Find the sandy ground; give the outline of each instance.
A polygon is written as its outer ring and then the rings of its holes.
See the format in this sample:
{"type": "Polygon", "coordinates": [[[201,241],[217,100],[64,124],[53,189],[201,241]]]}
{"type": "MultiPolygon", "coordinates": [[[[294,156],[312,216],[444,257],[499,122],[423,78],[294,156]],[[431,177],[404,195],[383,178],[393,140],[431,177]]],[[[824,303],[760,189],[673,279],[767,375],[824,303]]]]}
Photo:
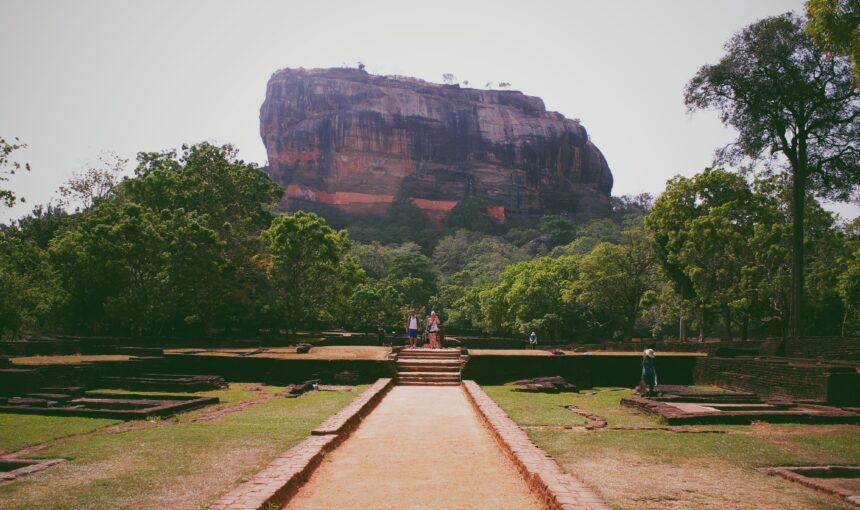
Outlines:
{"type": "Polygon", "coordinates": [[[391,347],[371,346],[314,346],[309,353],[297,354],[293,345],[289,347],[262,347],[258,349],[248,348],[235,349],[231,348],[219,348],[207,350],[199,349],[164,349],[167,354],[192,354],[202,356],[215,356],[232,357],[247,356],[255,358],[296,359],[331,360],[344,360],[348,359],[365,360],[386,360],[391,351],[391,347]],[[261,348],[264,352],[253,353],[261,348]]]}
{"type": "Polygon", "coordinates": [[[479,420],[459,387],[414,387],[398,386],[393,389],[347,441],[327,457],[311,478],[285,508],[292,510],[353,509],[471,509],[482,508],[524,510],[540,508],[520,476],[479,420]]]}
{"type": "Polygon", "coordinates": [[[56,356],[38,356],[16,357],[11,358],[12,363],[18,365],[34,365],[57,364],[76,364],[84,362],[115,361],[126,361],[131,358],[126,355],[60,355],[56,356]]]}
{"type": "MultiPolygon", "coordinates": [[[[553,356],[552,352],[544,350],[510,349],[469,349],[469,354],[473,356],[490,355],[519,356],[553,356]]],[[[585,352],[563,351],[566,356],[632,356],[641,357],[644,353],[637,351],[601,351],[585,352]]],[[[707,356],[707,353],[689,352],[662,352],[658,351],[657,355],[662,357],[685,356],[707,356]]]]}

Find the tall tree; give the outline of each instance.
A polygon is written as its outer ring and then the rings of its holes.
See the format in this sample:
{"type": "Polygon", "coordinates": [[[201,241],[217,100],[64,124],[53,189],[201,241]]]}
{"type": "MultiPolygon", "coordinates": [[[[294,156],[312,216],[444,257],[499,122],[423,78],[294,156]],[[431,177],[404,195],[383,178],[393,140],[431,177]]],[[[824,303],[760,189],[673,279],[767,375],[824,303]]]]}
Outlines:
{"type": "Polygon", "coordinates": [[[703,66],[686,86],[685,103],[691,111],[709,108],[718,110],[722,121],[738,130],[737,140],[718,152],[718,159],[731,162],[773,160],[776,155],[784,156],[792,179],[792,296],[790,335],[802,334],[804,271],[804,206],[808,193],[841,201],[848,198],[860,182],[860,93],[855,89],[849,59],[840,57],[830,57],[817,47],[806,33],[801,19],[789,13],[758,21],[735,34],[726,45],[726,55],[716,64],[703,66]]]}

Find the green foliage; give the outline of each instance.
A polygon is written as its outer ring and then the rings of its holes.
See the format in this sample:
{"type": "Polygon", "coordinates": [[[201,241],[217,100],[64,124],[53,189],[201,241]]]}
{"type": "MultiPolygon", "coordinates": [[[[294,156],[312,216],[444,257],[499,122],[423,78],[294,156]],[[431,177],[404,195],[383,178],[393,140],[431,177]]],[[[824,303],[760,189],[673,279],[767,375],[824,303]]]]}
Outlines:
{"type": "Polygon", "coordinates": [[[66,298],[60,288],[56,271],[51,267],[45,250],[15,227],[0,229],[0,293],[3,297],[0,301],[0,336],[7,334],[16,335],[24,328],[31,327],[38,323],[49,324],[50,313],[66,298]]]}
{"type": "Polygon", "coordinates": [[[569,300],[564,300],[562,296],[566,293],[576,278],[578,273],[577,262],[573,257],[562,257],[556,258],[542,257],[536,259],[511,265],[501,274],[499,283],[480,293],[482,324],[485,330],[525,333],[533,329],[538,329],[538,335],[553,340],[559,338],[563,332],[582,331],[584,323],[581,310],[569,300]]]}
{"type": "Polygon", "coordinates": [[[860,84],[860,5],[854,0],[806,0],[806,12],[808,19],[806,31],[812,38],[824,51],[849,57],[852,63],[855,78],[860,84]]]}
{"type": "Polygon", "coordinates": [[[269,323],[272,327],[294,330],[300,327],[314,326],[321,322],[345,319],[345,302],[352,290],[365,279],[364,271],[348,256],[349,240],[345,230],[337,231],[326,225],[325,220],[315,214],[299,211],[292,214],[278,216],[263,234],[268,250],[268,272],[273,288],[273,299],[270,305],[269,323]]]}
{"type": "MultiPolygon", "coordinates": [[[[11,159],[11,153],[27,147],[26,144],[21,144],[16,137],[13,142],[9,142],[0,136],[0,183],[10,180],[8,175],[13,175],[19,170],[29,171],[30,167],[28,163],[20,163],[11,159]]],[[[13,191],[0,188],[0,204],[10,208],[19,200],[23,203],[25,200],[17,196],[13,191]]]]}
{"type": "Polygon", "coordinates": [[[541,217],[539,227],[541,232],[549,236],[552,242],[556,245],[563,245],[572,242],[577,236],[577,224],[572,220],[563,216],[551,215],[541,217]]]}
{"type": "Polygon", "coordinates": [[[156,211],[181,208],[207,215],[212,228],[222,232],[230,228],[243,230],[265,228],[271,220],[270,206],[282,196],[283,190],[255,165],[237,159],[237,150],[228,144],[220,147],[205,143],[189,146],[183,145],[180,153],[174,150],[157,153],[139,153],[135,179],[128,180],[124,188],[128,199],[156,211]]]}
{"type": "Polygon", "coordinates": [[[111,153],[104,153],[99,156],[99,163],[95,165],[90,165],[81,172],[75,173],[66,185],[60,187],[59,192],[62,197],[62,205],[75,205],[76,210],[86,211],[102,200],[114,195],[118,190],[121,178],[128,160],[111,153]]]}
{"type": "Polygon", "coordinates": [[[373,241],[372,243],[364,244],[357,242],[351,242],[350,254],[354,261],[360,265],[364,270],[369,278],[376,279],[382,279],[388,272],[394,259],[403,254],[410,253],[420,253],[421,247],[417,244],[413,242],[408,242],[397,245],[385,245],[381,244],[377,241],[373,241]]]}
{"type": "Polygon", "coordinates": [[[841,326],[841,333],[843,336],[847,333],[859,334],[860,330],[860,243],[854,242],[854,250],[846,255],[841,261],[842,270],[837,279],[837,285],[836,289],[845,306],[845,310],[841,326]]]}
{"type": "Polygon", "coordinates": [[[738,139],[717,154],[722,161],[737,162],[745,158],[754,163],[764,160],[781,166],[775,155],[783,157],[792,178],[792,298],[790,330],[794,334],[802,333],[804,278],[804,209],[808,193],[841,201],[847,199],[860,183],[860,121],[860,97],[847,58],[824,54],[804,30],[804,22],[790,13],[761,20],[736,33],[726,45],[726,54],[717,64],[703,66],[686,87],[685,102],[691,111],[708,108],[717,109],[723,122],[738,130],[738,139]]]}
{"type": "Polygon", "coordinates": [[[636,238],[629,244],[602,243],[581,259],[578,265],[580,273],[578,280],[564,293],[564,299],[578,302],[590,311],[589,320],[595,330],[605,329],[614,337],[629,339],[633,337],[636,323],[642,309],[648,305],[657,284],[656,262],[652,253],[650,240],[640,232],[630,233],[636,238]]]}
{"type": "Polygon", "coordinates": [[[490,234],[499,233],[504,227],[495,219],[490,216],[487,211],[491,204],[487,201],[480,198],[468,197],[460,200],[457,204],[448,214],[445,220],[445,227],[449,229],[468,229],[474,232],[481,232],[490,234]]]}
{"type": "Polygon", "coordinates": [[[359,329],[369,330],[379,326],[391,328],[400,327],[406,311],[404,306],[406,299],[400,289],[387,280],[382,280],[364,283],[357,286],[349,299],[348,305],[350,325],[359,329]]]}
{"type": "Polygon", "coordinates": [[[60,311],[62,321],[76,331],[113,331],[140,335],[146,333],[164,333],[183,323],[185,316],[196,315],[212,321],[221,300],[217,291],[220,285],[219,268],[223,260],[217,233],[208,228],[205,216],[179,209],[154,212],[134,203],[112,200],[101,204],[85,217],[77,229],[67,232],[53,241],[49,251],[53,265],[60,272],[63,290],[68,294],[68,302],[60,311]]]}

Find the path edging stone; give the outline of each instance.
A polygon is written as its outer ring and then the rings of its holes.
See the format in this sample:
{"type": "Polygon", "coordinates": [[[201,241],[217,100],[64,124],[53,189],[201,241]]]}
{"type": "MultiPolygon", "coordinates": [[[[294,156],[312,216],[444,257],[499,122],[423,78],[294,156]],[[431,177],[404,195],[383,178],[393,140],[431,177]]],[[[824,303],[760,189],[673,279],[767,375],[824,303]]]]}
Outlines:
{"type": "Polygon", "coordinates": [[[393,378],[381,378],[341,410],[328,418],[305,439],[282,454],[261,471],[216,501],[208,510],[266,510],[271,507],[284,505],[310,477],[326,455],[347,439],[358,426],[363,418],[371,412],[393,386],[393,378]]]}
{"type": "Polygon", "coordinates": [[[475,381],[467,380],[462,382],[462,388],[482,419],[507,455],[514,463],[526,481],[531,491],[539,497],[546,508],[553,510],[610,510],[604,500],[578,479],[563,471],[556,461],[531,441],[528,436],[483,390],[475,381]]]}

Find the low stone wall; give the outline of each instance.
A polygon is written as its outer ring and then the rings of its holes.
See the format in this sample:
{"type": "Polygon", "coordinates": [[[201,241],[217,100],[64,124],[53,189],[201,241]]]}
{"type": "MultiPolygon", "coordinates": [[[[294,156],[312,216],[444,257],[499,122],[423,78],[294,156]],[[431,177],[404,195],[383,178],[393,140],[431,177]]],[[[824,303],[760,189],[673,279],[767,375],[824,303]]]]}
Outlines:
{"type": "Polygon", "coordinates": [[[812,358],[818,358],[832,360],[847,360],[860,361],[860,338],[826,337],[799,337],[784,339],[779,352],[773,353],[789,357],[812,358]]]}
{"type": "MultiPolygon", "coordinates": [[[[470,379],[482,384],[500,384],[520,379],[548,376],[561,376],[580,387],[607,386],[634,387],[638,385],[641,377],[641,357],[633,355],[565,355],[561,356],[495,355],[472,355],[464,368],[462,375],[463,379],[470,379]]],[[[658,357],[656,368],[659,382],[663,384],[688,385],[693,383],[693,369],[695,362],[700,356],[676,356],[658,357]]]]}
{"type": "Polygon", "coordinates": [[[141,358],[124,361],[113,361],[85,362],[73,364],[33,365],[14,365],[0,370],[0,394],[21,394],[32,391],[45,386],[74,386],[95,387],[100,376],[126,376],[165,371],[166,366],[165,358],[141,358]]]}
{"type": "Polygon", "coordinates": [[[557,463],[542,450],[533,444],[526,433],[473,381],[464,381],[462,386],[468,398],[486,425],[525,479],[532,492],[539,497],[546,508],[552,510],[609,510],[609,506],[596,494],[579,480],[563,471],[557,463]]]}
{"type": "Polygon", "coordinates": [[[256,382],[277,385],[293,384],[312,379],[320,379],[325,382],[335,382],[353,384],[369,383],[381,378],[393,378],[395,373],[393,364],[386,360],[330,360],[308,359],[284,359],[257,357],[225,356],[217,356],[190,354],[169,354],[165,357],[168,361],[166,371],[174,373],[219,375],[232,382],[256,382]],[[354,379],[344,380],[345,372],[353,375],[354,379]]]}
{"type": "Polygon", "coordinates": [[[250,479],[223,496],[211,506],[209,510],[266,510],[283,506],[308,479],[327,453],[331,451],[346,439],[358,426],[363,418],[373,410],[393,385],[393,379],[380,379],[343,409],[323,422],[309,437],[287,451],[250,479]]]}
{"type": "Polygon", "coordinates": [[[776,358],[713,358],[709,357],[696,360],[694,368],[694,381],[698,384],[714,385],[729,389],[752,392],[766,399],[807,400],[845,405],[860,403],[860,376],[855,368],[822,364],[807,360],[791,360],[776,358]]]}

